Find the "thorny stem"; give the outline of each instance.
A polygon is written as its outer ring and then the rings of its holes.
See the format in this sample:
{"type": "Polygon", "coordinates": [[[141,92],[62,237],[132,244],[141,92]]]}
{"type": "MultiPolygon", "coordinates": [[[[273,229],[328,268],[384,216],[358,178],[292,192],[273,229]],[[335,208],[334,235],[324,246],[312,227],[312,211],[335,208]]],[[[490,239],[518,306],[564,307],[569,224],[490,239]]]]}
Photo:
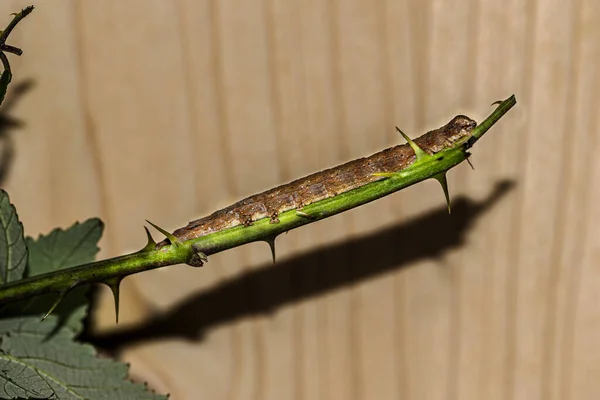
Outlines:
{"type": "Polygon", "coordinates": [[[516,99],[514,94],[504,101],[494,103],[491,105],[498,104],[498,106],[496,110],[476,127],[474,129],[471,133],[471,138],[468,143],[470,147],[478,140],[482,137],[484,133],[488,131],[506,112],[516,104],[516,99]]]}
{"type": "Polygon", "coordinates": [[[8,25],[0,34],[0,61],[1,61],[5,71],[9,73],[11,72],[10,64],[6,56],[5,52],[7,52],[18,55],[22,55],[22,50],[16,47],[6,44],[6,41],[12,31],[17,25],[17,24],[33,11],[34,6],[28,6],[20,12],[14,14],[14,18],[12,20],[8,25]]]}
{"type": "Polygon", "coordinates": [[[19,22],[33,11],[34,7],[35,6],[31,5],[22,10],[21,12],[13,14],[14,16],[13,20],[7,25],[6,29],[4,29],[0,35],[0,45],[4,45],[9,35],[19,22]]]}
{"type": "Polygon", "coordinates": [[[110,285],[114,293],[118,291],[118,283],[124,276],[165,266],[184,263],[195,266],[201,266],[205,256],[255,241],[273,241],[277,235],[295,228],[342,212],[377,199],[429,178],[438,178],[450,169],[467,159],[469,155],[467,150],[511,108],[517,103],[513,95],[499,104],[489,117],[473,130],[471,138],[456,143],[453,147],[415,162],[395,176],[373,182],[340,195],[305,206],[301,215],[293,210],[279,214],[280,223],[270,224],[268,218],[256,221],[250,226],[240,226],[220,231],[183,242],[178,242],[171,237],[170,244],[162,246],[155,243],[150,236],[147,245],[140,251],[126,255],[36,276],[4,285],[0,289],[0,303],[50,292],[66,293],[74,286],[98,282],[110,285]]]}

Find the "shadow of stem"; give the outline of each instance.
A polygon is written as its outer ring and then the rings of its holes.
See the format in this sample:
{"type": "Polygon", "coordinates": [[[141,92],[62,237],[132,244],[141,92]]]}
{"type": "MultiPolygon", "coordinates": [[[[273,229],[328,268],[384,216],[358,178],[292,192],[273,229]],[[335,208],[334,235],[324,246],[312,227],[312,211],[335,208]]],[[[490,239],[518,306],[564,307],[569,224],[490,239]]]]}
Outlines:
{"type": "Polygon", "coordinates": [[[243,318],[273,312],[278,308],[368,279],[406,267],[421,259],[437,258],[449,250],[464,245],[467,233],[477,219],[510,191],[515,183],[501,180],[486,199],[478,202],[462,197],[453,202],[452,212],[449,216],[445,206],[397,226],[380,231],[370,235],[319,248],[273,265],[266,265],[223,282],[211,289],[194,294],[162,314],[156,316],[137,326],[80,338],[109,353],[116,354],[126,346],[153,340],[183,338],[194,340],[200,339],[208,329],[243,318]]]}

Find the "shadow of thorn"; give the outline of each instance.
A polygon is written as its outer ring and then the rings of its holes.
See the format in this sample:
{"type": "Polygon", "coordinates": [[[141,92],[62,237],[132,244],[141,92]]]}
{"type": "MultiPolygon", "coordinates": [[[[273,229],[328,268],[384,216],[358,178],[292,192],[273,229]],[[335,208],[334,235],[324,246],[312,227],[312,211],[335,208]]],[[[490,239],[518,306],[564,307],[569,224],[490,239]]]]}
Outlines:
{"type": "Polygon", "coordinates": [[[390,228],[362,237],[316,249],[273,265],[269,264],[222,282],[215,287],[192,295],[167,311],[137,326],[82,338],[108,353],[118,353],[123,347],[148,341],[170,338],[200,339],[208,329],[246,317],[268,313],[289,304],[326,293],[386,273],[407,267],[418,260],[438,257],[448,250],[464,245],[466,235],[477,219],[505,196],[515,185],[510,181],[500,181],[487,198],[478,203],[462,196],[453,202],[452,214],[448,215],[446,205],[427,214],[390,228]]]}

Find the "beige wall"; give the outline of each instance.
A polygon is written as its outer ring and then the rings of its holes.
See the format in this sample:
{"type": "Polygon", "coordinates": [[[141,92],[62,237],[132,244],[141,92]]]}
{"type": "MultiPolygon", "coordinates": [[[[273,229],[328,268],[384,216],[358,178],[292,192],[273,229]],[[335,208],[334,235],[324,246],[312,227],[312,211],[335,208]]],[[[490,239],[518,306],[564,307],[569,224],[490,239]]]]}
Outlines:
{"type": "MultiPolygon", "coordinates": [[[[25,124],[6,133],[2,146],[13,146],[14,154],[3,186],[8,190],[30,235],[97,215],[107,223],[101,256],[113,256],[142,247],[144,218],[172,230],[241,197],[401,142],[395,124],[414,137],[462,112],[481,121],[491,110],[490,103],[516,93],[518,104],[474,149],[474,172],[465,163],[449,174],[455,212],[448,217],[437,182],[427,182],[353,211],[292,232],[278,239],[279,262],[272,267],[267,245],[261,242],[213,256],[206,268],[172,267],[127,278],[122,293],[123,358],[132,362],[135,375],[179,399],[600,399],[600,229],[599,111],[600,2],[593,0],[474,0],[452,1],[367,0],[39,1],[36,10],[14,33],[10,42],[26,52],[13,62],[16,86],[30,79],[33,83],[5,112],[25,124]],[[138,325],[159,313],[165,321],[138,325]]],[[[114,332],[112,303],[103,301],[95,319],[104,333],[114,332]]],[[[27,3],[5,0],[0,5],[2,18],[27,3]]]]}

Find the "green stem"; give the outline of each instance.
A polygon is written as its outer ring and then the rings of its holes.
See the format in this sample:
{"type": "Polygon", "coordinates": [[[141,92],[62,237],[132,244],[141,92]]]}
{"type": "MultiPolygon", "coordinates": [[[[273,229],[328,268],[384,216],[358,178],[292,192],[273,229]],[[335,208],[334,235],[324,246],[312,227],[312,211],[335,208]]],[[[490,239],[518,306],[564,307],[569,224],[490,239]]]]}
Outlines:
{"type": "Polygon", "coordinates": [[[492,104],[499,104],[492,114],[476,127],[475,127],[471,133],[472,138],[469,141],[469,148],[478,140],[509,110],[516,104],[516,99],[514,95],[511,95],[509,98],[503,101],[494,103],[492,104]]]}
{"type": "Polygon", "coordinates": [[[17,299],[50,292],[64,293],[78,285],[99,282],[114,286],[116,282],[128,275],[165,266],[184,263],[199,266],[198,257],[213,254],[251,242],[274,240],[276,236],[297,227],[311,223],[375,200],[429,178],[436,178],[468,158],[469,154],[467,150],[511,108],[516,104],[515,96],[512,96],[500,104],[494,112],[472,131],[472,137],[456,143],[453,147],[436,154],[416,161],[407,168],[388,178],[376,181],[334,197],[305,206],[301,215],[292,209],[279,215],[279,223],[273,225],[267,217],[248,226],[238,226],[186,241],[162,246],[154,246],[153,240],[139,252],[32,277],[4,285],[0,290],[0,302],[17,299]]]}

